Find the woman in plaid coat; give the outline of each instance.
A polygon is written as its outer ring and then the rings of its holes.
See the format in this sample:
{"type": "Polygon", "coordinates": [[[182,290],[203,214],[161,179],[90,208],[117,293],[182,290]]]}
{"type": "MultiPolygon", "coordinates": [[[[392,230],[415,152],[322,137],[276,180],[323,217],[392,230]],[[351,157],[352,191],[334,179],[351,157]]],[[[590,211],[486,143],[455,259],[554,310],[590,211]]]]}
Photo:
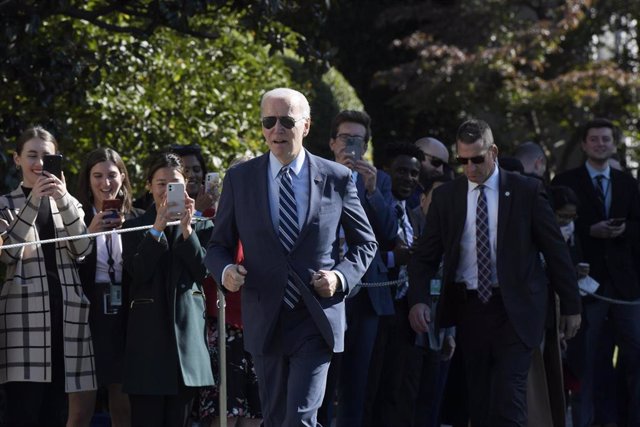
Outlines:
{"type": "MultiPolygon", "coordinates": [[[[69,399],[68,425],[89,425],[92,413],[93,393],[85,393],[96,388],[92,345],[88,322],[89,303],[81,289],[76,262],[91,252],[92,245],[89,237],[76,240],[60,241],[52,244],[32,245],[2,250],[0,260],[7,264],[6,280],[0,291],[0,383],[4,383],[7,394],[7,424],[12,426],[35,425],[64,425],[66,409],[65,391],[69,399]]],[[[4,245],[62,237],[86,234],[81,205],[67,191],[63,175],[57,176],[43,170],[43,156],[57,152],[57,143],[50,133],[38,126],[27,130],[18,138],[14,161],[23,174],[22,185],[0,199],[0,218],[10,224],[4,238],[4,245]]]]}

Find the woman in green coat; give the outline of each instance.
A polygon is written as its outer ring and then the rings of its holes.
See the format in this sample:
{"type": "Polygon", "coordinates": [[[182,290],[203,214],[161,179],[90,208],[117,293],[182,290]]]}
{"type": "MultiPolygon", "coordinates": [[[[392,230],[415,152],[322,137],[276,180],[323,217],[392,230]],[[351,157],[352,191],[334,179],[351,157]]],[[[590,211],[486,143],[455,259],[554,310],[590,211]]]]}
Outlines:
{"type": "Polygon", "coordinates": [[[203,246],[208,240],[213,224],[207,220],[191,224],[195,202],[184,191],[184,209],[179,216],[171,216],[172,204],[167,202],[167,189],[170,183],[185,183],[185,177],[179,157],[170,153],[160,153],[153,158],[147,176],[147,188],[153,196],[154,203],[142,216],[127,222],[124,228],[131,228],[143,225],[154,225],[150,230],[123,233],[123,259],[125,268],[132,277],[130,287],[129,312],[125,353],[123,387],[130,396],[133,426],[184,426],[198,388],[214,384],[205,338],[205,302],[201,284],[207,272],[203,264],[205,250],[203,246]],[[168,226],[167,222],[180,218],[180,224],[168,226]]]}

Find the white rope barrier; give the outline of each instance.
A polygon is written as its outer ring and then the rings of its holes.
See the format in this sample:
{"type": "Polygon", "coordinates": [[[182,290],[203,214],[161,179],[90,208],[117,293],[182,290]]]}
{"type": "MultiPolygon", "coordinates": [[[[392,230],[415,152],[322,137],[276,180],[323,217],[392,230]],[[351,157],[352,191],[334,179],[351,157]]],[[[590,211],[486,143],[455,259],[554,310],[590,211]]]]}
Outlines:
{"type": "MultiPolygon", "coordinates": [[[[93,238],[98,236],[107,235],[119,234],[150,229],[154,225],[145,225],[143,226],[134,227],[123,229],[115,229],[101,232],[89,233],[78,235],[54,238],[50,239],[32,241],[3,245],[1,246],[1,250],[17,248],[33,245],[53,243],[63,241],[77,240],[87,238],[93,238]]],[[[195,217],[191,223],[195,223],[201,221],[209,220],[209,218],[205,218],[195,217]]],[[[179,225],[180,221],[167,222],[167,226],[179,225]]]]}

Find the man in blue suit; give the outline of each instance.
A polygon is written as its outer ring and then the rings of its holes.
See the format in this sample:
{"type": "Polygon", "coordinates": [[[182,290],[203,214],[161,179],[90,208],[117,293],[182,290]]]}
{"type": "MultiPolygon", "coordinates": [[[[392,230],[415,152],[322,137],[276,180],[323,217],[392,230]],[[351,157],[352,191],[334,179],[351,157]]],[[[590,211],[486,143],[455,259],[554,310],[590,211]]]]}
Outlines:
{"type": "Polygon", "coordinates": [[[310,107],[304,95],[291,89],[279,88],[263,94],[261,106],[263,134],[269,148],[269,153],[230,169],[225,177],[214,229],[205,262],[217,281],[228,291],[234,292],[242,288],[242,307],[245,347],[253,356],[258,379],[265,427],[296,426],[317,426],[317,411],[322,401],[332,352],[342,352],[344,347],[345,317],[344,299],[355,287],[373,259],[377,246],[373,232],[358,197],[349,168],[310,154],[301,145],[310,128],[310,107]],[[245,258],[242,265],[233,264],[233,256],[239,240],[243,244],[245,258]],[[341,259],[338,233],[342,226],[348,250],[341,259]]]}
{"type": "MultiPolygon", "coordinates": [[[[337,387],[338,395],[337,427],[363,425],[363,414],[365,406],[365,391],[368,384],[378,384],[377,378],[381,371],[371,371],[371,360],[380,316],[389,316],[395,312],[390,287],[364,287],[346,300],[347,328],[344,353],[334,355],[330,370],[323,408],[327,409],[320,413],[328,423],[331,417],[331,408],[337,387]]],[[[396,216],[392,201],[390,177],[362,158],[366,151],[371,132],[370,127],[370,118],[365,111],[346,110],[339,113],[332,121],[329,145],[336,161],[352,170],[352,178],[356,184],[358,195],[380,247],[390,249],[394,246],[398,230],[396,216]]],[[[369,284],[388,281],[387,268],[378,250],[362,281],[369,284]]]]}

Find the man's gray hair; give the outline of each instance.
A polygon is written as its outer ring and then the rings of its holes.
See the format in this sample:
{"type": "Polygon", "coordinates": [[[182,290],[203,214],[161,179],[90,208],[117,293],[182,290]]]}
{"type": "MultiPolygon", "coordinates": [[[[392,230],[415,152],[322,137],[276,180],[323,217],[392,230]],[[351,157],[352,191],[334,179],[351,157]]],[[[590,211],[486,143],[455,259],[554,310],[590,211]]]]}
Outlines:
{"type": "Polygon", "coordinates": [[[293,89],[281,87],[270,90],[263,94],[261,101],[261,111],[263,107],[266,99],[273,98],[280,98],[289,99],[293,103],[299,105],[302,111],[302,116],[305,118],[310,118],[311,112],[310,106],[308,101],[304,95],[300,92],[293,89]]]}

